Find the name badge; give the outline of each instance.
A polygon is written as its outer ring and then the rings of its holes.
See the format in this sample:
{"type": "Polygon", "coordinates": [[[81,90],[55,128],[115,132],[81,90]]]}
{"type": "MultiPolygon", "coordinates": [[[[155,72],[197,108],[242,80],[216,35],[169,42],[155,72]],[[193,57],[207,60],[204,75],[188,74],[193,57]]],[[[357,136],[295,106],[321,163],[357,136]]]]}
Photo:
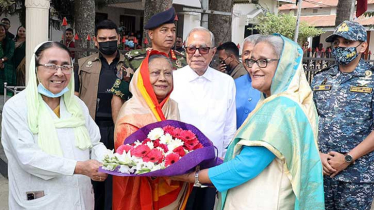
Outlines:
{"type": "Polygon", "coordinates": [[[324,91],[331,90],[332,86],[330,85],[319,85],[321,86],[316,86],[312,89],[315,91],[324,91]]]}
{"type": "Polygon", "coordinates": [[[366,93],[370,93],[372,92],[372,88],[366,87],[359,87],[351,86],[350,88],[350,92],[355,92],[366,93]]]}

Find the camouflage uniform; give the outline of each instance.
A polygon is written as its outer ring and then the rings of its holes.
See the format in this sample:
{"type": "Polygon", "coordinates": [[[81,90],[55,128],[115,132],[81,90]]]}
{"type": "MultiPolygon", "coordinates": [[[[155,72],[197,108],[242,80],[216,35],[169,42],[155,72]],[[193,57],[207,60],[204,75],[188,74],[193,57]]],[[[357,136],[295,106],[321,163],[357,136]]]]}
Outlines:
{"type": "MultiPolygon", "coordinates": [[[[132,79],[132,74],[137,70],[142,62],[146,56],[147,51],[153,50],[150,48],[146,49],[132,50],[125,54],[124,65],[125,70],[125,74],[129,76],[127,77],[128,79],[130,74],[132,79]]],[[[169,54],[169,58],[171,59],[173,65],[173,69],[175,70],[183,67],[187,65],[187,62],[184,54],[174,50],[171,50],[169,54]]],[[[114,94],[118,96],[124,95],[121,90],[128,89],[129,84],[128,83],[129,81],[117,79],[114,86],[113,87],[110,91],[114,94]]]]}
{"type": "MultiPolygon", "coordinates": [[[[344,73],[339,70],[339,65],[334,65],[329,68],[324,69],[317,73],[312,83],[312,87],[314,92],[314,99],[319,117],[319,135],[318,140],[320,152],[327,153],[331,151],[335,151],[345,155],[359,144],[371,133],[374,128],[374,74],[373,67],[361,59],[353,72],[349,73],[344,73]]],[[[326,209],[346,209],[353,210],[370,209],[371,204],[374,194],[374,151],[355,161],[333,178],[326,176],[324,180],[326,209]]],[[[348,27],[347,31],[355,30],[355,27],[348,27]]]]}

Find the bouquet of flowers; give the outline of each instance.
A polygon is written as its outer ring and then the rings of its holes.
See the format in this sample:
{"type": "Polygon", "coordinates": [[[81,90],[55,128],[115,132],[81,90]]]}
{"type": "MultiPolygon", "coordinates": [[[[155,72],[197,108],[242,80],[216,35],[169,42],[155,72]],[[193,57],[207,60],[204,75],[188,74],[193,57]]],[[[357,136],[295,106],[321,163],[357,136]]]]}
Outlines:
{"type": "Polygon", "coordinates": [[[116,153],[109,149],[103,161],[103,166],[99,171],[118,176],[172,176],[187,173],[198,165],[202,168],[206,168],[214,166],[220,163],[220,159],[216,159],[215,148],[210,140],[205,136],[195,127],[191,125],[177,121],[171,120],[167,120],[147,125],[131,135],[125,140],[125,144],[118,147],[116,153]]]}

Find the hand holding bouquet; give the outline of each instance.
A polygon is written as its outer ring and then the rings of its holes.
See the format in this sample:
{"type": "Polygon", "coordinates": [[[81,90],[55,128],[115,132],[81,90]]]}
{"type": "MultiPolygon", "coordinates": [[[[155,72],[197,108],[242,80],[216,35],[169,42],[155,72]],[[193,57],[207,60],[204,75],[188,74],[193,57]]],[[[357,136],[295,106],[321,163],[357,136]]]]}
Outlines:
{"type": "Polygon", "coordinates": [[[211,167],[218,164],[215,155],[215,149],[212,143],[194,126],[180,122],[171,120],[167,120],[147,125],[131,135],[125,140],[125,144],[118,147],[116,153],[109,150],[103,161],[103,166],[100,171],[119,176],[172,176],[185,173],[191,170],[199,164],[203,168],[211,167]]]}

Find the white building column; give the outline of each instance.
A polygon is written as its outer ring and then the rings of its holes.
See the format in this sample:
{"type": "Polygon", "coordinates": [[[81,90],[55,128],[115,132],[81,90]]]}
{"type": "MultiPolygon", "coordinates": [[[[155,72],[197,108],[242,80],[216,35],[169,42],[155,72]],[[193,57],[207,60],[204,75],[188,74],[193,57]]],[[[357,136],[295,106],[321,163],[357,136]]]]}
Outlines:
{"type": "Polygon", "coordinates": [[[189,12],[191,13],[186,13],[184,14],[183,35],[183,40],[186,40],[188,33],[194,28],[200,26],[201,13],[195,13],[189,12]]]}
{"type": "Polygon", "coordinates": [[[39,44],[44,41],[48,41],[48,29],[50,1],[48,0],[25,0],[26,12],[26,26],[27,30],[26,43],[26,83],[27,85],[28,77],[30,60],[34,52],[34,48],[39,44]]]}

